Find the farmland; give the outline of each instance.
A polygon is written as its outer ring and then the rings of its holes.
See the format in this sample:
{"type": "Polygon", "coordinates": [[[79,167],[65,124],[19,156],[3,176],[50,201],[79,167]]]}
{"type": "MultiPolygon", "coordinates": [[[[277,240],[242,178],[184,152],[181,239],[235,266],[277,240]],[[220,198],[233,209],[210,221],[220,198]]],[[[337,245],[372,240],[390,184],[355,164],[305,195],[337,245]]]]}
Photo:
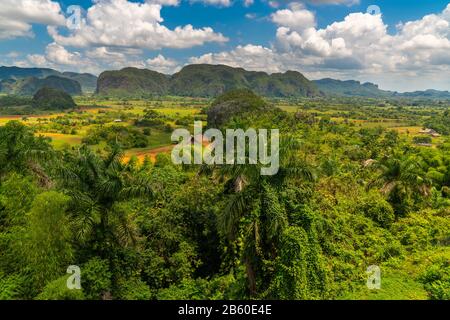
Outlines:
{"type": "MultiPolygon", "coordinates": [[[[89,131],[98,126],[107,127],[133,127],[135,122],[145,116],[147,110],[151,110],[162,117],[165,129],[160,126],[153,129],[147,137],[148,143],[145,147],[133,147],[125,150],[126,159],[136,156],[141,162],[148,154],[153,160],[156,152],[170,152],[172,143],[170,139],[170,134],[174,128],[183,127],[191,127],[195,119],[205,119],[202,115],[203,110],[211,101],[207,99],[202,99],[171,97],[153,99],[103,99],[93,96],[83,96],[76,99],[79,108],[70,112],[55,112],[46,114],[12,115],[0,115],[0,126],[12,120],[17,120],[35,129],[36,135],[40,135],[50,138],[53,146],[57,149],[72,148],[82,144],[89,131]]],[[[312,116],[317,121],[324,120],[344,124],[355,129],[366,128],[381,128],[395,131],[412,142],[414,138],[423,135],[419,133],[424,127],[424,123],[434,114],[442,113],[444,109],[434,106],[428,106],[421,108],[414,106],[403,106],[400,114],[395,106],[381,107],[377,106],[371,101],[372,105],[356,104],[352,102],[346,103],[323,100],[313,103],[306,101],[287,101],[272,100],[272,104],[289,113],[312,116]]],[[[432,144],[434,148],[445,140],[441,137],[432,137],[432,144]]],[[[95,150],[101,150],[107,145],[101,141],[90,146],[95,150]]]]}
{"type": "MultiPolygon", "coordinates": [[[[64,110],[38,110],[34,113],[11,114],[11,110],[0,116],[0,134],[4,137],[0,159],[4,161],[0,198],[5,214],[15,216],[17,203],[33,210],[31,214],[58,217],[60,201],[66,205],[69,239],[58,239],[69,247],[83,246],[81,266],[89,273],[92,268],[110,270],[117,278],[102,278],[102,273],[95,272],[91,277],[107,283],[97,290],[87,287],[79,297],[61,286],[64,268],[35,272],[48,278],[33,283],[38,293],[37,298],[97,299],[110,285],[115,299],[188,299],[198,297],[197,287],[204,287],[199,298],[346,299],[448,299],[447,275],[450,193],[448,107],[446,103],[369,99],[274,99],[258,97],[248,90],[235,90],[214,99],[171,97],[130,99],[106,98],[95,95],[75,97],[77,108],[64,110]],[[227,128],[276,128],[280,130],[282,143],[290,146],[280,154],[280,176],[256,177],[251,165],[202,166],[173,164],[169,155],[173,147],[171,136],[175,129],[186,128],[192,133],[194,121],[201,121],[223,131],[227,128]],[[375,291],[366,287],[365,274],[369,264],[382,269],[382,288],[375,291]],[[129,274],[122,272],[124,263],[133,272],[129,274]],[[43,160],[33,160],[40,154],[43,160]]],[[[62,268],[71,259],[54,255],[51,260],[28,253],[30,263],[46,266],[60,260],[62,268]]],[[[21,229],[8,228],[3,237],[15,236],[21,229]]],[[[35,291],[29,291],[20,297],[36,297],[35,291]]],[[[8,264],[14,264],[15,258],[8,256],[8,264]]],[[[57,222],[52,229],[67,225],[57,222]]],[[[24,228],[35,227],[24,222],[24,228]]],[[[32,222],[40,225],[41,218],[32,222]]]]}

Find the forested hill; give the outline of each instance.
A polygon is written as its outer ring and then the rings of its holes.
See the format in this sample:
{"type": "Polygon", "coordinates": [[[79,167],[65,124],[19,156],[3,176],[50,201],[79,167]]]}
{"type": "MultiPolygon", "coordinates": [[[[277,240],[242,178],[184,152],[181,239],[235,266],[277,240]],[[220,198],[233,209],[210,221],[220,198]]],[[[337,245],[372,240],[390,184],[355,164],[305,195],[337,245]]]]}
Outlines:
{"type": "Polygon", "coordinates": [[[76,81],[79,83],[84,93],[85,92],[94,92],[96,88],[97,77],[91,74],[85,73],[82,74],[73,72],[60,72],[56,70],[47,68],[28,68],[12,67],[0,66],[0,81],[6,81],[10,83],[17,82],[18,80],[22,80],[31,78],[44,79],[50,76],[55,76],[76,81]]]}
{"type": "Polygon", "coordinates": [[[58,76],[52,75],[45,78],[30,77],[16,80],[10,79],[0,81],[0,92],[15,95],[28,96],[32,96],[41,89],[46,87],[55,89],[63,91],[68,94],[73,95],[82,95],[82,90],[81,86],[78,81],[58,76]]]}
{"type": "Polygon", "coordinates": [[[202,64],[200,65],[190,65],[185,67],[179,72],[171,76],[165,75],[154,71],[128,68],[118,71],[109,71],[102,73],[99,77],[97,87],[97,93],[101,95],[121,95],[125,94],[130,96],[147,94],[152,95],[172,95],[181,96],[214,97],[233,89],[241,88],[250,89],[263,96],[270,97],[314,97],[323,95],[319,89],[299,72],[289,71],[285,73],[269,74],[262,72],[247,71],[241,68],[235,68],[223,65],[212,65],[202,64]]]}
{"type": "Polygon", "coordinates": [[[371,83],[362,83],[358,81],[352,80],[343,81],[327,78],[326,79],[316,80],[313,81],[321,91],[330,96],[362,97],[371,97],[376,98],[393,96],[394,92],[386,91],[379,89],[378,85],[371,83]]]}
{"type": "Polygon", "coordinates": [[[402,98],[425,99],[450,99],[450,91],[444,91],[432,90],[409,92],[402,93],[391,91],[381,90],[376,84],[368,82],[364,83],[353,80],[349,80],[345,81],[327,78],[319,80],[315,80],[313,81],[320,90],[328,96],[355,97],[378,98],[402,98]]]}

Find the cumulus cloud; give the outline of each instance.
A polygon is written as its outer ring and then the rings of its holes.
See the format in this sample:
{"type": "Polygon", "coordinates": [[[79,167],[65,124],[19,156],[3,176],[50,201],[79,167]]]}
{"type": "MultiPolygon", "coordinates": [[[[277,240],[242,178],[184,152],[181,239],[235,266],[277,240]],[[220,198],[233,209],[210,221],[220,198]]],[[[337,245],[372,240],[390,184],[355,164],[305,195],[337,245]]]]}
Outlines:
{"type": "Polygon", "coordinates": [[[152,70],[167,74],[172,74],[176,72],[180,69],[178,62],[174,60],[169,58],[165,58],[163,55],[159,54],[159,55],[152,59],[149,59],[145,61],[147,67],[151,69],[152,70]]]}
{"type": "Polygon", "coordinates": [[[77,52],[72,53],[67,50],[62,46],[56,43],[51,43],[53,44],[48,45],[46,49],[46,59],[51,62],[59,65],[63,65],[70,66],[77,65],[83,62],[82,59],[81,54],[77,52]]]}
{"type": "MultiPolygon", "coordinates": [[[[48,31],[56,43],[64,46],[83,47],[128,47],[152,49],[169,48],[188,48],[210,42],[225,42],[229,40],[221,34],[208,27],[197,29],[191,25],[179,26],[172,30],[162,25],[163,19],[161,15],[161,4],[149,3],[137,3],[124,0],[97,0],[94,5],[87,10],[86,17],[82,20],[79,28],[73,31],[67,36],[60,34],[57,28],[52,26],[48,27],[48,31]]],[[[170,0],[162,0],[166,3],[170,3],[170,0]]]]}
{"type": "Polygon", "coordinates": [[[338,69],[362,69],[366,73],[375,73],[405,71],[417,71],[426,70],[431,63],[445,62],[442,56],[450,47],[450,3],[441,14],[433,14],[425,16],[421,20],[412,21],[399,25],[396,33],[392,35],[387,32],[388,27],[384,22],[381,14],[373,15],[366,13],[351,13],[341,21],[335,22],[322,29],[318,29],[305,22],[299,26],[294,23],[295,19],[276,19],[281,15],[288,17],[299,16],[308,17],[303,7],[291,8],[277,11],[272,17],[273,21],[279,25],[276,36],[278,43],[278,52],[289,53],[296,59],[302,59],[304,63],[318,67],[338,69]]]}
{"type": "Polygon", "coordinates": [[[155,4],[159,4],[165,6],[177,6],[179,5],[181,0],[146,0],[147,3],[155,4]]]}
{"type": "Polygon", "coordinates": [[[45,54],[31,54],[27,55],[23,63],[23,66],[40,67],[44,67],[60,69],[67,69],[80,71],[93,73],[99,71],[100,66],[90,59],[79,52],[71,52],[62,46],[56,43],[52,43],[46,46],[45,54]]]}
{"type": "Polygon", "coordinates": [[[366,13],[351,13],[341,21],[337,21],[323,28],[317,28],[315,15],[300,4],[291,4],[288,8],[278,10],[271,16],[272,20],[278,27],[276,33],[276,43],[270,48],[250,45],[238,47],[232,51],[206,54],[190,60],[211,63],[220,63],[248,68],[248,66],[255,70],[282,71],[291,69],[301,71],[313,78],[328,76],[339,78],[354,78],[366,80],[375,79],[400,90],[410,84],[403,81],[411,76],[422,80],[422,84],[426,85],[425,79],[433,80],[448,84],[448,76],[450,69],[450,61],[448,53],[450,48],[450,3],[442,13],[427,15],[418,20],[406,22],[397,26],[397,32],[390,34],[381,14],[373,15],[366,13]],[[251,48],[258,48],[258,50],[248,50],[251,48]]]}
{"type": "Polygon", "coordinates": [[[27,56],[28,61],[35,67],[47,67],[49,64],[48,60],[46,59],[44,55],[35,54],[31,54],[27,56]]]}
{"type": "Polygon", "coordinates": [[[237,46],[233,51],[206,54],[199,57],[192,57],[189,62],[195,64],[205,63],[208,64],[223,64],[235,67],[242,67],[248,70],[256,70],[260,71],[263,70],[267,72],[278,72],[282,67],[275,54],[271,49],[261,46],[253,45],[249,44],[244,46],[237,46]]]}
{"type": "Polygon", "coordinates": [[[171,74],[180,70],[180,63],[173,59],[167,58],[160,54],[155,57],[147,59],[143,58],[144,53],[141,49],[129,48],[115,48],[99,47],[86,50],[84,52],[70,51],[64,47],[56,43],[52,43],[47,46],[44,55],[36,54],[31,54],[27,55],[25,60],[17,60],[23,67],[43,67],[54,68],[60,70],[71,70],[80,72],[99,73],[107,69],[121,69],[127,67],[146,68],[167,74],[171,74]]]}
{"type": "Polygon", "coordinates": [[[228,7],[232,5],[232,1],[230,0],[190,0],[191,3],[202,3],[206,5],[212,5],[217,6],[228,7]]]}
{"type": "Polygon", "coordinates": [[[360,3],[360,0],[307,0],[308,4],[309,3],[318,5],[325,4],[342,5],[340,4],[347,5],[355,5],[360,3]]]}
{"type": "Polygon", "coordinates": [[[305,30],[316,26],[316,22],[315,15],[310,11],[305,9],[303,5],[298,3],[291,3],[288,9],[279,10],[272,14],[272,21],[279,25],[291,28],[293,30],[305,30]]]}
{"type": "Polygon", "coordinates": [[[65,19],[61,12],[60,5],[56,2],[49,0],[2,0],[0,6],[0,39],[8,39],[26,36],[33,36],[32,29],[32,24],[58,25],[62,25],[65,23],[65,19]]]}

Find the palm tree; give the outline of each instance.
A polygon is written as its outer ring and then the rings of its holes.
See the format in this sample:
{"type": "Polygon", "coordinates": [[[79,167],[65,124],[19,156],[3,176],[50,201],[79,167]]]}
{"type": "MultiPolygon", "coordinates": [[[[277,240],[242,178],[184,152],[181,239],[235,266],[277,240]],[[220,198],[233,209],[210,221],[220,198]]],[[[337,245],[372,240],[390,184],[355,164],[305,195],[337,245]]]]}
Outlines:
{"type": "Polygon", "coordinates": [[[393,156],[388,158],[383,161],[376,163],[375,168],[379,169],[379,174],[368,186],[378,185],[381,186],[381,192],[387,195],[389,200],[398,214],[405,214],[405,210],[402,203],[413,196],[417,199],[418,195],[426,197],[430,195],[432,182],[426,176],[425,165],[419,157],[413,156],[402,156],[395,153],[393,156]]]}
{"type": "Polygon", "coordinates": [[[33,173],[44,186],[49,179],[40,166],[40,161],[52,159],[53,153],[47,139],[43,137],[35,137],[33,130],[17,121],[10,121],[4,126],[0,128],[0,177],[12,171],[16,171],[22,173],[26,171],[33,173]]]}
{"type": "Polygon", "coordinates": [[[77,237],[81,240],[92,240],[100,243],[107,244],[105,249],[108,250],[108,244],[120,243],[122,245],[134,244],[138,235],[135,227],[126,211],[119,208],[117,204],[121,201],[139,197],[153,197],[153,189],[148,177],[142,172],[134,173],[127,169],[127,165],[122,162],[123,154],[117,146],[105,157],[100,157],[86,146],[82,146],[76,154],[66,154],[65,165],[59,167],[58,174],[62,186],[73,199],[73,223],[77,237]]]}
{"type": "Polygon", "coordinates": [[[240,235],[244,240],[244,245],[242,249],[242,259],[245,265],[250,295],[255,296],[258,292],[256,275],[261,267],[263,259],[275,259],[277,251],[276,245],[283,230],[287,225],[287,216],[279,196],[282,187],[290,178],[300,178],[306,181],[313,181],[315,177],[313,170],[307,163],[298,158],[299,143],[293,137],[280,140],[280,168],[277,174],[273,176],[264,176],[260,174],[261,165],[225,165],[218,171],[220,179],[224,180],[229,196],[228,203],[218,219],[218,228],[220,233],[228,238],[231,243],[235,243],[240,235]]]}

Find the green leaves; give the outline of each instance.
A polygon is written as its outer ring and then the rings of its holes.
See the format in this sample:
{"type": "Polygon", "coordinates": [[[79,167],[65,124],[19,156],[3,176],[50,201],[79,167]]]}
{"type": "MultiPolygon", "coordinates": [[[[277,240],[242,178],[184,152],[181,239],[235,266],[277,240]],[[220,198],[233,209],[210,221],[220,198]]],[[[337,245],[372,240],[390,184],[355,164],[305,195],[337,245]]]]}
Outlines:
{"type": "Polygon", "coordinates": [[[67,214],[70,198],[57,192],[52,191],[39,194],[32,204],[32,208],[28,216],[28,223],[26,227],[24,251],[24,254],[30,266],[36,285],[39,287],[43,286],[49,280],[55,279],[68,266],[73,255],[73,250],[71,244],[72,236],[69,226],[69,218],[67,214]]]}

